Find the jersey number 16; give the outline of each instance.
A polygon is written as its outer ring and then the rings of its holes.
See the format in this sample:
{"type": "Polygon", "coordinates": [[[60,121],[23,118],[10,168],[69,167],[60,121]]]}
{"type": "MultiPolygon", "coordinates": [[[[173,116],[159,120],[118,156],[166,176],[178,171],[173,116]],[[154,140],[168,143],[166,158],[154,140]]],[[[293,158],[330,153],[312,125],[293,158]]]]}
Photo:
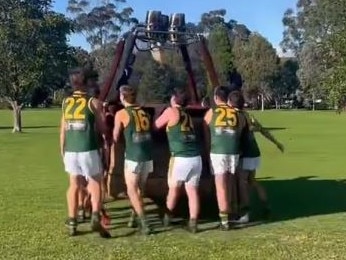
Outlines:
{"type": "Polygon", "coordinates": [[[132,110],[132,114],[134,118],[135,122],[136,133],[137,132],[142,132],[149,131],[150,129],[150,122],[148,114],[143,110],[141,109],[137,110],[132,110]]]}

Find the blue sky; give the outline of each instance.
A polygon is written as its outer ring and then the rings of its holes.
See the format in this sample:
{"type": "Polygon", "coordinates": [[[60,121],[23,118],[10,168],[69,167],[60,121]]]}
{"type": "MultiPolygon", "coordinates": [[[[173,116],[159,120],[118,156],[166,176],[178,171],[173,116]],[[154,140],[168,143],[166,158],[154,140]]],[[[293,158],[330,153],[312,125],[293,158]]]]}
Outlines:
{"type": "MultiPolygon", "coordinates": [[[[131,6],[134,10],[134,16],[143,21],[147,10],[160,10],[164,13],[169,14],[175,12],[181,12],[186,14],[186,20],[189,22],[195,22],[199,21],[201,14],[210,10],[220,9],[222,8],[227,10],[227,19],[234,19],[241,23],[247,25],[250,30],[259,32],[271,42],[276,49],[278,47],[282,37],[283,27],[281,22],[284,11],[288,8],[292,8],[295,6],[296,0],[127,0],[126,6],[131,6]]],[[[70,42],[72,45],[81,46],[84,48],[88,48],[83,37],[76,35],[72,35],[70,42]]],[[[59,12],[65,13],[68,0],[55,0],[54,9],[59,12]]],[[[94,2],[98,2],[98,0],[93,0],[94,2]]]]}

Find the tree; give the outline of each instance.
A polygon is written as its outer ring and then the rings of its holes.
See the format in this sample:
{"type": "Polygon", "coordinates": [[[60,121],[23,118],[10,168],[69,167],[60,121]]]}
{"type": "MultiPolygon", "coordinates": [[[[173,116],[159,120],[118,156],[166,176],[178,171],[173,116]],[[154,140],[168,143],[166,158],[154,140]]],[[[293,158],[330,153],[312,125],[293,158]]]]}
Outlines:
{"type": "Polygon", "coordinates": [[[299,67],[297,59],[293,58],[281,58],[280,60],[279,73],[277,78],[276,78],[274,90],[274,96],[276,105],[276,109],[280,107],[283,97],[289,98],[293,98],[296,92],[300,88],[300,83],[297,74],[299,67]]]}
{"type": "Polygon", "coordinates": [[[261,107],[264,111],[265,100],[269,101],[272,96],[275,79],[276,79],[279,71],[279,59],[277,56],[276,51],[270,43],[258,33],[254,33],[250,36],[248,41],[242,41],[240,38],[235,41],[233,50],[234,56],[234,62],[236,66],[245,80],[245,90],[250,98],[255,98],[259,96],[261,100],[261,107]]]}
{"type": "Polygon", "coordinates": [[[84,33],[88,42],[93,50],[99,47],[105,46],[109,43],[114,43],[118,38],[123,26],[126,26],[138,23],[137,19],[132,17],[133,9],[128,7],[122,9],[118,6],[127,2],[124,0],[104,0],[100,1],[96,4],[92,3],[92,1],[82,0],[69,0],[67,11],[73,15],[77,30],[77,32],[84,33]]]}
{"type": "Polygon", "coordinates": [[[232,48],[227,27],[221,24],[214,27],[210,32],[210,34],[208,38],[209,42],[209,48],[217,71],[222,84],[226,84],[228,81],[229,74],[233,67],[233,57],[232,48]]]}
{"type": "Polygon", "coordinates": [[[144,72],[140,81],[139,88],[138,92],[140,100],[145,103],[161,103],[167,101],[169,93],[170,82],[169,71],[167,66],[163,66],[158,63],[152,59],[148,59],[146,63],[144,68],[144,72]]]}
{"type": "Polygon", "coordinates": [[[36,88],[49,81],[53,80],[53,85],[56,79],[52,74],[59,74],[59,78],[62,71],[66,71],[66,67],[62,64],[67,61],[65,55],[68,50],[66,42],[66,36],[72,29],[71,25],[65,17],[50,10],[51,0],[29,1],[24,1],[16,0],[10,1],[0,0],[0,69],[2,73],[0,75],[0,97],[10,103],[13,110],[14,120],[14,125],[13,132],[21,132],[21,110],[31,91],[36,88]]]}
{"type": "Polygon", "coordinates": [[[112,63],[114,59],[115,53],[115,49],[116,45],[111,43],[109,43],[100,48],[95,50],[91,52],[91,56],[96,70],[98,71],[100,76],[100,80],[103,81],[108,77],[112,63]]]}
{"type": "Polygon", "coordinates": [[[309,91],[311,95],[315,96],[319,92],[326,93],[329,98],[337,103],[342,100],[344,91],[342,87],[343,85],[343,74],[345,63],[344,59],[345,55],[346,43],[345,25],[346,21],[345,15],[346,11],[346,2],[342,0],[298,0],[297,5],[297,14],[290,10],[285,13],[283,21],[286,29],[285,30],[282,45],[285,49],[293,50],[298,55],[300,67],[299,74],[304,83],[305,89],[309,91]],[[338,96],[339,101],[334,100],[338,96]]]}
{"type": "Polygon", "coordinates": [[[313,111],[315,108],[315,101],[317,97],[321,97],[323,91],[321,81],[322,83],[323,71],[323,65],[320,59],[321,55],[316,45],[311,43],[309,44],[304,44],[299,56],[300,66],[299,71],[298,69],[297,74],[304,92],[307,95],[309,95],[312,101],[312,105],[313,111]]]}
{"type": "Polygon", "coordinates": [[[203,13],[201,16],[201,20],[198,25],[198,27],[203,28],[203,31],[208,32],[214,28],[214,27],[219,25],[221,24],[225,24],[225,20],[226,10],[224,9],[217,9],[219,10],[214,10],[210,11],[207,13],[203,13]]]}

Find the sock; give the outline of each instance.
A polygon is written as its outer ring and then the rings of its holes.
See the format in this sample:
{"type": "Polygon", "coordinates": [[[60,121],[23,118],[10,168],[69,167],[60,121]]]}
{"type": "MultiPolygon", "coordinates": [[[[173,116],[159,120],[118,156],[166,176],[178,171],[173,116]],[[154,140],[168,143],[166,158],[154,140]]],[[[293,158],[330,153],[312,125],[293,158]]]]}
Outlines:
{"type": "Polygon", "coordinates": [[[224,213],[220,212],[219,215],[221,222],[222,225],[224,225],[228,224],[229,220],[228,218],[228,214],[226,213],[224,213]]]}
{"type": "Polygon", "coordinates": [[[189,225],[192,226],[197,225],[197,220],[195,219],[190,219],[189,221],[189,225]]]}
{"type": "Polygon", "coordinates": [[[98,212],[93,212],[92,215],[92,220],[98,222],[100,221],[100,213],[98,212]]]}

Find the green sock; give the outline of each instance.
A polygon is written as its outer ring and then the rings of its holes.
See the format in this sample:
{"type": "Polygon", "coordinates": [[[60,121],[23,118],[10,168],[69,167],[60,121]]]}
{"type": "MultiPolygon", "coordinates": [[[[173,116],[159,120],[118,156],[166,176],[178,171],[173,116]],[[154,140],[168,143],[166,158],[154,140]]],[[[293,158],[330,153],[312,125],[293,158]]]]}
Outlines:
{"type": "Polygon", "coordinates": [[[221,222],[223,225],[228,224],[229,220],[228,217],[228,213],[224,213],[220,212],[219,215],[221,222]]]}
{"type": "Polygon", "coordinates": [[[100,213],[98,212],[93,212],[92,215],[92,221],[98,222],[99,220],[100,222],[100,213]]]}

